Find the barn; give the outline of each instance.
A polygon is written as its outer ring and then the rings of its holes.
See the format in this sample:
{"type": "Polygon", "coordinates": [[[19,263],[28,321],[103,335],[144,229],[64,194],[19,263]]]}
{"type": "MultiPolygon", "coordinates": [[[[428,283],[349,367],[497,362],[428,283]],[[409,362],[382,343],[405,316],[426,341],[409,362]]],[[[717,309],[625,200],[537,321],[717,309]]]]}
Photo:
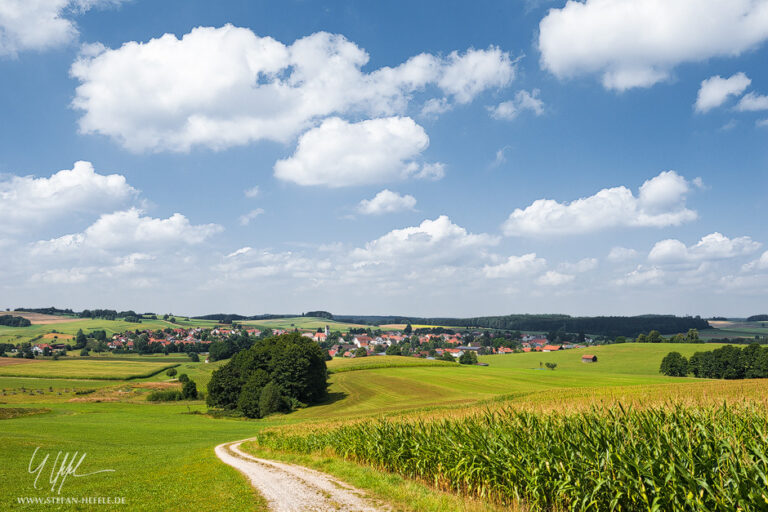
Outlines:
{"type": "Polygon", "coordinates": [[[582,356],[581,361],[584,363],[596,363],[598,360],[597,356],[586,354],[582,356]]]}

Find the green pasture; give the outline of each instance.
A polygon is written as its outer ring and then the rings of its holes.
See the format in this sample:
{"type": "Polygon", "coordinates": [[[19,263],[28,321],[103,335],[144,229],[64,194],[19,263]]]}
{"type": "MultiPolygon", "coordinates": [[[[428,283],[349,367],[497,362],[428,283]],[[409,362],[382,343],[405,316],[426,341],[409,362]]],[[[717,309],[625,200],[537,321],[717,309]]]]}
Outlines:
{"type": "Polygon", "coordinates": [[[324,329],[327,324],[331,331],[341,331],[345,332],[352,328],[363,328],[374,327],[366,325],[339,322],[322,318],[310,317],[287,317],[285,318],[263,320],[251,320],[240,322],[244,325],[266,328],[291,330],[295,329],[304,330],[311,330],[324,329]]]}
{"type": "Polygon", "coordinates": [[[55,360],[37,360],[31,363],[0,366],[0,376],[45,378],[126,380],[150,376],[180,363],[149,362],[106,360],[89,360],[84,358],[72,360],[65,359],[55,360]]]}
{"type": "MultiPolygon", "coordinates": [[[[93,398],[120,396],[117,391],[134,386],[173,381],[162,371],[149,378],[128,381],[88,380],[108,377],[121,378],[166,366],[163,357],[147,357],[146,361],[99,359],[41,361],[30,364],[0,367],[0,407],[50,409],[34,415],[0,414],[0,436],[4,456],[0,474],[0,509],[14,508],[13,497],[40,494],[31,488],[32,476],[25,472],[32,452],[38,445],[45,452],[76,451],[89,453],[83,469],[115,468],[115,472],[67,480],[63,495],[126,496],[130,510],[263,510],[263,504],[240,474],[217,460],[212,449],[219,443],[251,437],[262,428],[354,420],[358,418],[409,413],[419,416],[506,403],[521,407],[540,404],[561,407],[595,398],[606,399],[627,396],[639,401],[648,396],[673,397],[705,393],[714,400],[722,396],[765,396],[766,385],[663,377],[657,371],[662,357],[672,349],[687,355],[719,346],[707,344],[620,344],[579,350],[480,357],[490,366],[467,366],[395,356],[382,356],[330,361],[330,392],[327,402],[286,415],[275,415],[263,420],[215,419],[199,413],[207,410],[203,402],[148,403],[135,393],[120,401],[78,401],[72,390],[95,390],[93,398]],[[594,353],[600,359],[597,364],[581,364],[582,353],[594,353]],[[8,373],[37,371],[38,378],[11,377],[8,373]],[[557,362],[556,370],[539,370],[539,362],[557,362]],[[81,376],[79,380],[61,377],[81,376]]],[[[421,483],[392,479],[393,492],[374,483],[387,474],[367,472],[353,482],[398,505],[397,510],[432,509],[444,498],[414,498],[432,493],[421,483]]],[[[211,363],[178,362],[177,372],[188,374],[204,392],[211,373],[227,361],[211,363]]],[[[349,475],[356,466],[320,458],[313,465],[349,475]]],[[[462,507],[449,499],[451,510],[462,507]]]]}

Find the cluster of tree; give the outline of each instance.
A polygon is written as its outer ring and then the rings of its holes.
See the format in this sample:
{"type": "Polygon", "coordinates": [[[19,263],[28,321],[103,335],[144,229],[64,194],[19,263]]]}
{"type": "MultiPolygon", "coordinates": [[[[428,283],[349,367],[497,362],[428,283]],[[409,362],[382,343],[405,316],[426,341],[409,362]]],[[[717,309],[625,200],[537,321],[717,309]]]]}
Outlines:
{"type": "Polygon", "coordinates": [[[750,322],[763,321],[768,321],[768,314],[757,314],[759,315],[754,315],[747,318],[746,321],[750,322]]]}
{"type": "Polygon", "coordinates": [[[220,313],[216,314],[212,314],[192,317],[196,319],[213,320],[225,324],[230,324],[234,321],[255,320],[265,320],[301,316],[296,314],[288,314],[284,315],[276,314],[270,314],[246,316],[238,314],[229,314],[220,313]]]}
{"type": "Polygon", "coordinates": [[[742,379],[749,378],[768,378],[768,347],[762,347],[757,344],[752,344],[743,348],[727,345],[711,351],[696,352],[688,360],[678,352],[670,352],[662,361],[659,372],[669,376],[686,376],[690,374],[700,378],[742,379]]]}
{"type": "Polygon", "coordinates": [[[324,353],[315,342],[297,333],[261,338],[248,349],[239,352],[226,364],[214,372],[208,385],[207,403],[210,407],[238,410],[247,417],[258,418],[279,411],[289,411],[306,404],[316,403],[325,398],[327,391],[327,371],[324,353]]]}
{"type": "MultiPolygon", "coordinates": [[[[703,343],[699,336],[699,333],[697,329],[689,329],[686,334],[679,333],[665,339],[658,330],[651,330],[647,335],[643,333],[639,334],[635,340],[638,343],[703,343]]],[[[621,342],[626,341],[623,337],[617,337],[617,342],[621,342]]]]}
{"type": "Polygon", "coordinates": [[[12,327],[27,327],[31,325],[30,320],[19,316],[7,315],[0,315],[0,325],[12,327]]]}
{"type": "Polygon", "coordinates": [[[230,358],[235,354],[243,350],[250,348],[254,343],[257,338],[249,336],[247,332],[243,332],[239,334],[230,335],[227,339],[214,341],[209,345],[209,359],[211,362],[230,358]]]}
{"type": "Polygon", "coordinates": [[[469,365],[473,365],[478,363],[477,354],[473,351],[468,351],[463,352],[459,359],[459,364],[469,365]]]}
{"type": "Polygon", "coordinates": [[[21,311],[33,313],[52,315],[75,315],[75,312],[71,309],[61,309],[53,307],[45,308],[30,308],[22,307],[20,308],[15,308],[15,311],[21,311]]]}
{"type": "Polygon", "coordinates": [[[87,309],[76,314],[81,318],[103,319],[108,320],[115,320],[119,318],[129,322],[141,323],[141,316],[132,310],[117,312],[119,311],[108,309],[95,309],[91,310],[87,309]]]}
{"type": "Polygon", "coordinates": [[[302,316],[309,317],[314,317],[328,319],[332,319],[335,317],[330,312],[319,310],[321,311],[310,311],[302,314],[302,316]]]}

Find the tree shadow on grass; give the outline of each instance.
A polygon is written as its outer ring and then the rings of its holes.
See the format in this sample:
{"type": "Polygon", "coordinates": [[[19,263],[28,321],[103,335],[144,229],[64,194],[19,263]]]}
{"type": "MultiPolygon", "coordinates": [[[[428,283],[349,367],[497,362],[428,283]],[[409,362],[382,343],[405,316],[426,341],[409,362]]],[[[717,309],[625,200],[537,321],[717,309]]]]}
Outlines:
{"type": "Polygon", "coordinates": [[[330,392],[323,401],[319,402],[314,405],[320,406],[329,405],[344,399],[349,395],[343,392],[330,392]]]}

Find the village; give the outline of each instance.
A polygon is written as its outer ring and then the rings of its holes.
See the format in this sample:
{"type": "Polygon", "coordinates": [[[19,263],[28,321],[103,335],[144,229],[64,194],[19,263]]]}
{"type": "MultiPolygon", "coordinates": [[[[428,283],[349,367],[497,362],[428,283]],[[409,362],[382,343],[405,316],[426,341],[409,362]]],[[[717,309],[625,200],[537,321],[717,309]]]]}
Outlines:
{"type": "MultiPolygon", "coordinates": [[[[216,342],[227,345],[244,337],[251,339],[296,332],[318,343],[323,350],[327,351],[328,358],[348,358],[396,355],[429,359],[446,359],[450,356],[458,361],[466,352],[478,355],[507,354],[534,352],[546,352],[583,348],[593,343],[593,339],[585,338],[582,343],[566,342],[552,342],[541,334],[499,333],[492,335],[487,331],[460,331],[437,329],[431,330],[444,332],[423,332],[431,329],[421,329],[416,332],[407,333],[408,329],[382,331],[378,329],[358,329],[347,332],[333,331],[327,326],[323,329],[312,330],[286,329],[262,329],[235,324],[213,328],[185,327],[168,328],[161,330],[133,330],[115,334],[108,339],[102,330],[59,340],[55,337],[51,342],[33,344],[23,349],[35,356],[65,355],[67,350],[85,349],[100,352],[109,351],[117,353],[135,352],[144,353],[166,353],[191,352],[207,355],[212,344],[216,342]]],[[[23,347],[7,347],[9,353],[19,353],[23,347]]]]}

